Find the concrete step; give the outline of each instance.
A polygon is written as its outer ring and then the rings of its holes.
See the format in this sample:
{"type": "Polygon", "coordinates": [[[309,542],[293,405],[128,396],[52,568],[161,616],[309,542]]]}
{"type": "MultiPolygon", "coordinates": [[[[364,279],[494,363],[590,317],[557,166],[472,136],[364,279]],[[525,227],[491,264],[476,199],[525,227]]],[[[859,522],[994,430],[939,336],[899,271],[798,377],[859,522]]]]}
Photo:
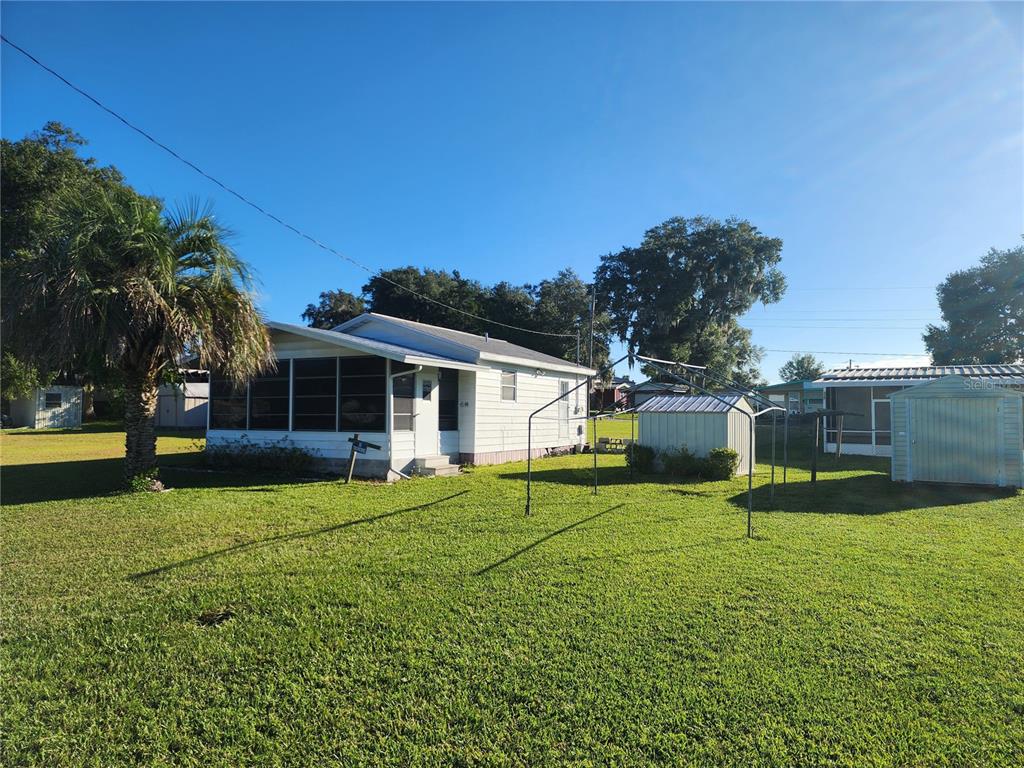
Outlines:
{"type": "Polygon", "coordinates": [[[416,460],[416,465],[420,468],[444,468],[442,467],[452,466],[449,456],[444,455],[439,455],[435,456],[423,457],[416,460]]]}
{"type": "Polygon", "coordinates": [[[431,476],[436,477],[447,476],[451,476],[460,474],[461,470],[458,465],[448,464],[449,465],[437,467],[423,467],[420,471],[423,476],[431,476]]]}

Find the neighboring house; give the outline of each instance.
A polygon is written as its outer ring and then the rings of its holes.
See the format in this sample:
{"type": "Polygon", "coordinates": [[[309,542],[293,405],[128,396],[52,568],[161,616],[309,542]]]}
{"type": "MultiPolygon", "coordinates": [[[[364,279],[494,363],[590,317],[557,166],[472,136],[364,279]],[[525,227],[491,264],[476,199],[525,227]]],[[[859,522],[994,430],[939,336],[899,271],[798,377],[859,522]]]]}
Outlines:
{"type": "MultiPolygon", "coordinates": [[[[892,417],[889,397],[894,393],[909,387],[934,381],[944,376],[957,375],[975,382],[988,383],[1015,389],[1024,386],[1024,364],[1006,365],[920,366],[915,367],[851,368],[830,370],[813,383],[825,389],[826,409],[846,411],[847,415],[843,416],[843,453],[892,456],[892,417]]],[[[827,417],[823,419],[824,447],[827,452],[835,452],[838,417],[827,417]]]]}
{"type": "Polygon", "coordinates": [[[649,398],[636,408],[638,423],[638,443],[660,452],[671,452],[684,448],[699,457],[705,457],[715,448],[727,447],[736,451],[740,458],[736,474],[747,474],[753,459],[749,414],[753,412],[746,398],[735,394],[719,393],[714,396],[702,395],[662,395],[649,398]]]}
{"type": "Polygon", "coordinates": [[[690,392],[690,388],[683,384],[665,383],[650,381],[634,386],[631,390],[633,405],[635,407],[640,405],[653,397],[671,394],[686,394],[690,392]]]}
{"type": "Polygon", "coordinates": [[[209,371],[197,369],[183,369],[179,371],[182,381],[172,384],[163,384],[159,387],[155,426],[163,428],[206,429],[208,417],[207,413],[209,393],[209,371]]]}
{"type": "Polygon", "coordinates": [[[83,388],[76,385],[55,385],[36,389],[30,395],[10,401],[9,413],[13,427],[46,428],[75,428],[81,426],[83,411],[83,388]]]}
{"type": "MultiPolygon", "coordinates": [[[[211,381],[207,445],[229,444],[243,438],[251,444],[270,445],[282,441],[315,452],[327,466],[338,470],[347,465],[352,435],[380,446],[358,457],[356,473],[393,479],[419,470],[428,474],[447,473],[460,463],[491,464],[527,458],[527,421],[530,413],[572,389],[596,371],[505,341],[367,312],[329,331],[282,323],[268,323],[278,370],[256,378],[239,392],[213,374],[211,381]]],[[[581,447],[585,438],[586,387],[580,388],[533,419],[532,455],[581,447]]]]}
{"type": "Polygon", "coordinates": [[[760,387],[755,390],[769,399],[773,405],[784,408],[791,414],[801,415],[824,409],[824,391],[822,387],[811,380],[795,380],[788,382],[760,387]]]}
{"type": "Polygon", "coordinates": [[[891,470],[893,480],[910,482],[917,481],[1017,487],[1024,487],[1024,392],[982,380],[953,375],[901,390],[891,395],[893,438],[891,470]]]}
{"type": "Polygon", "coordinates": [[[614,407],[621,408],[629,407],[628,396],[634,383],[627,377],[614,377],[609,385],[599,380],[595,385],[592,397],[592,407],[597,410],[607,410],[614,407]]]}

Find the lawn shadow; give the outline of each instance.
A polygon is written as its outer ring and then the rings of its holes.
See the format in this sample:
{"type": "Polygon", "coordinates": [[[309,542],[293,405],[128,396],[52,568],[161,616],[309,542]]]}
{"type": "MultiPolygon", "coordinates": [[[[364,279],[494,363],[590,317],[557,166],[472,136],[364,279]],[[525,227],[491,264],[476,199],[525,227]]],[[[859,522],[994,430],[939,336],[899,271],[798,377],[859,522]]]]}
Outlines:
{"type": "Polygon", "coordinates": [[[130,575],[127,580],[135,581],[159,575],[174,570],[228,555],[286,542],[304,539],[341,530],[358,525],[369,524],[405,513],[425,509],[468,494],[469,490],[464,490],[445,497],[421,504],[318,528],[287,533],[233,545],[130,575]]]}
{"type": "MultiPolygon", "coordinates": [[[[112,458],[0,466],[0,503],[5,506],[116,495],[123,492],[123,458],[112,458]]],[[[267,485],[287,485],[321,481],[328,478],[313,479],[240,472],[210,471],[202,468],[202,456],[199,452],[159,455],[158,460],[161,479],[167,488],[216,488],[237,489],[254,486],[253,492],[268,492],[267,485]]]]}
{"type": "Polygon", "coordinates": [[[107,433],[124,431],[123,423],[115,421],[95,421],[83,423],[80,427],[64,428],[40,428],[36,429],[22,428],[4,429],[3,433],[18,437],[37,436],[75,435],[107,433]]]}
{"type": "Polygon", "coordinates": [[[553,538],[623,507],[625,503],[621,503],[584,518],[551,532],[509,555],[474,572],[473,576],[481,576],[517,558],[553,538]]]}
{"type": "MultiPolygon", "coordinates": [[[[770,488],[767,484],[756,487],[753,493],[755,510],[806,513],[870,515],[893,513],[912,510],[974,503],[1009,498],[1016,494],[1015,489],[993,488],[977,486],[895,483],[882,473],[867,473],[862,475],[820,479],[815,485],[808,481],[790,482],[785,486],[777,482],[774,501],[770,496],[770,488]]],[[[748,494],[744,491],[729,498],[730,502],[745,509],[748,494]]]]}
{"type": "MultiPolygon", "coordinates": [[[[551,483],[592,487],[594,480],[594,471],[592,466],[581,467],[540,468],[532,470],[532,483],[551,483]]],[[[659,474],[645,475],[636,472],[631,479],[629,468],[625,466],[599,466],[597,470],[598,487],[639,483],[680,484],[679,478],[659,474]]],[[[518,470],[498,473],[500,479],[527,482],[527,472],[518,470]]]]}

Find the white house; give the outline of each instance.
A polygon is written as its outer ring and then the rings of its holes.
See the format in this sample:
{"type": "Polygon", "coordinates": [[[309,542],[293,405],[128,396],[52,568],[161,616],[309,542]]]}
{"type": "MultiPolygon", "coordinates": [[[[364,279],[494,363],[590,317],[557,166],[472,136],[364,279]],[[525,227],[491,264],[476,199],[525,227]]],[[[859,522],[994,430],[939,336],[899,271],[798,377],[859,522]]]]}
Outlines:
{"type": "MultiPolygon", "coordinates": [[[[228,445],[243,439],[252,444],[270,445],[281,442],[311,451],[335,470],[347,465],[353,435],[380,446],[358,457],[356,473],[393,479],[416,471],[440,475],[456,471],[459,463],[488,464],[526,459],[528,414],[584,381],[594,370],[505,341],[367,312],[329,331],[284,323],[268,322],[278,369],[252,380],[243,390],[233,390],[227,381],[211,375],[208,445],[228,445]]],[[[586,386],[533,419],[533,456],[580,447],[585,439],[586,386]]]]}
{"type": "Polygon", "coordinates": [[[46,428],[76,428],[81,426],[83,413],[83,388],[75,385],[56,385],[35,389],[27,396],[11,400],[9,413],[14,427],[46,428]]]}

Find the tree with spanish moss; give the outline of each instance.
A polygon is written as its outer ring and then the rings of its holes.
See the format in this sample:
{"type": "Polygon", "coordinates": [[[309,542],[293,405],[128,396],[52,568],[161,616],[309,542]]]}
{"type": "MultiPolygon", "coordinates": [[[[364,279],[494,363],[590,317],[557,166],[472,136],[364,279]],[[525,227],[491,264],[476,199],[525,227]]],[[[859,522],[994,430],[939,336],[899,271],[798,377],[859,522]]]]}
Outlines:
{"type": "Polygon", "coordinates": [[[608,311],[612,331],[631,351],[658,358],[678,360],[703,366],[750,386],[762,381],[758,366],[763,351],[752,343],[750,331],[739,325],[738,318],[757,302],[768,304],[778,302],[785,290],[785,279],[777,266],[781,259],[782,240],[766,236],[747,220],[676,217],[648,230],[639,246],[628,246],[602,257],[595,274],[598,305],[608,311]]]}

